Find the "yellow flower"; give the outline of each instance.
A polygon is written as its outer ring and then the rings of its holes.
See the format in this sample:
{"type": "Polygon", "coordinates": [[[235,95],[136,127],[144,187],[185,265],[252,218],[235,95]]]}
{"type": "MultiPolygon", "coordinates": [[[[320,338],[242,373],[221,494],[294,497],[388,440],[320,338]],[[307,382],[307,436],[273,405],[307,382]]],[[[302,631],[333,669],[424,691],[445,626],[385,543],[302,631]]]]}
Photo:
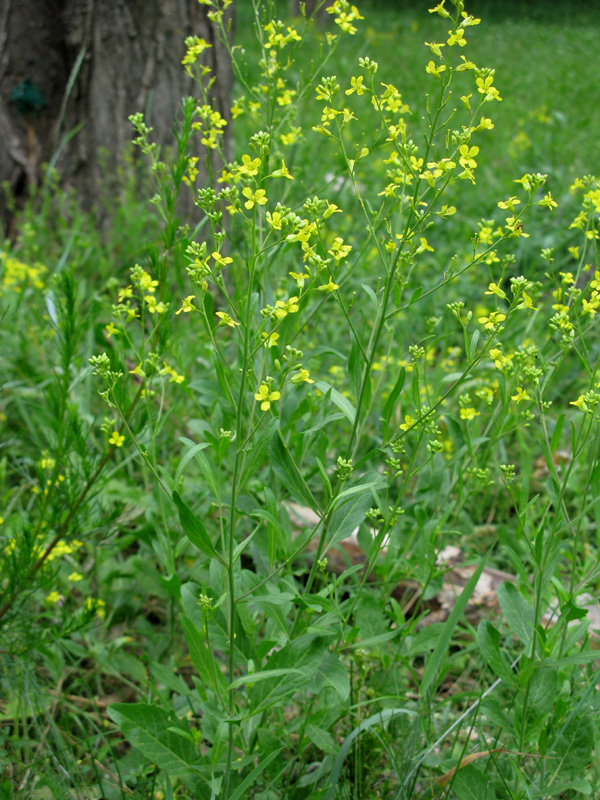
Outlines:
{"type": "Polygon", "coordinates": [[[588,410],[588,407],[584,397],[584,395],[580,395],[576,401],[571,401],[570,404],[575,406],[582,411],[585,412],[588,410]]]}
{"type": "Polygon", "coordinates": [[[125,436],[114,430],[109,439],[109,444],[116,446],[117,448],[122,447],[125,440],[125,436]]]}
{"type": "Polygon", "coordinates": [[[298,373],[293,376],[290,383],[302,383],[300,382],[314,383],[314,380],[309,377],[309,370],[301,368],[298,373]]]}
{"type": "Polygon", "coordinates": [[[342,213],[342,210],[335,204],[331,203],[326,199],[327,208],[323,215],[323,220],[327,219],[335,213],[342,213]]]}
{"type": "Polygon", "coordinates": [[[277,340],[280,338],[280,334],[275,332],[271,333],[263,332],[262,331],[261,336],[264,346],[269,348],[274,346],[277,344],[277,340]]]}
{"type": "Polygon", "coordinates": [[[299,310],[298,301],[298,297],[294,296],[285,301],[279,300],[276,301],[275,314],[278,319],[282,319],[288,314],[295,313],[299,310]]]}
{"type": "Polygon", "coordinates": [[[407,431],[414,426],[418,422],[413,417],[409,415],[405,415],[405,419],[404,423],[400,424],[400,430],[407,431]]]}
{"type": "Polygon", "coordinates": [[[211,255],[216,262],[215,266],[217,269],[221,269],[234,261],[231,257],[223,257],[220,253],[215,251],[211,255]]]}
{"type": "Polygon", "coordinates": [[[176,316],[183,312],[184,313],[188,313],[195,309],[192,301],[195,299],[195,295],[190,295],[183,300],[181,308],[176,311],[176,316]]]}
{"type": "Polygon", "coordinates": [[[351,88],[344,91],[346,95],[350,95],[356,92],[360,96],[365,92],[365,88],[363,85],[364,76],[360,76],[357,78],[353,76],[351,79],[351,88]]]}
{"type": "Polygon", "coordinates": [[[138,279],[138,284],[141,289],[150,293],[154,293],[156,288],[158,285],[158,280],[152,280],[151,276],[146,271],[142,271],[138,279]]]}
{"type": "Polygon", "coordinates": [[[515,307],[519,310],[524,309],[538,310],[533,305],[532,298],[524,291],[521,296],[521,302],[515,307]]]}
{"type": "Polygon", "coordinates": [[[331,275],[330,275],[328,283],[320,286],[318,288],[319,291],[325,291],[329,293],[333,292],[339,289],[339,285],[334,283],[331,275]]]}
{"type": "Polygon", "coordinates": [[[237,169],[241,175],[246,175],[250,177],[256,175],[261,164],[261,159],[259,158],[252,160],[250,156],[245,153],[242,157],[242,165],[237,169]]]}
{"type": "Polygon", "coordinates": [[[516,386],[516,394],[511,396],[511,399],[517,403],[517,404],[522,401],[527,400],[531,400],[525,389],[520,386],[516,386]]]}
{"type": "Polygon", "coordinates": [[[419,254],[426,251],[434,252],[434,248],[429,245],[426,238],[420,237],[419,242],[420,240],[420,245],[415,252],[419,254]]]}
{"type": "Polygon", "coordinates": [[[279,391],[270,392],[269,387],[266,383],[262,383],[259,387],[258,392],[254,394],[255,399],[261,403],[261,410],[265,411],[269,410],[271,403],[280,399],[281,395],[279,391]]]}
{"type": "Polygon", "coordinates": [[[53,591],[53,592],[46,596],[45,601],[48,605],[54,605],[60,602],[62,598],[61,594],[57,591],[53,591]]]}
{"type": "Polygon", "coordinates": [[[221,320],[218,324],[218,327],[224,326],[226,325],[232,328],[241,324],[233,320],[229,314],[225,312],[220,311],[216,312],[216,316],[221,320]]]}
{"type": "Polygon", "coordinates": [[[492,294],[497,296],[502,299],[507,299],[507,296],[504,291],[500,288],[498,284],[494,283],[490,283],[488,289],[484,294],[492,294]]]}
{"type": "Polygon", "coordinates": [[[119,329],[118,329],[112,322],[107,325],[106,324],[105,330],[108,338],[110,338],[112,335],[120,333],[119,329]]]}
{"type": "Polygon", "coordinates": [[[167,312],[167,306],[162,302],[157,302],[155,297],[151,294],[143,296],[148,308],[149,313],[153,314],[156,313],[161,314],[167,312]]]}
{"type": "Polygon", "coordinates": [[[77,572],[73,572],[68,576],[68,580],[74,582],[75,582],[79,581],[83,579],[83,576],[77,572]]]}
{"type": "Polygon", "coordinates": [[[500,312],[490,312],[489,316],[483,316],[478,318],[478,322],[484,326],[486,330],[492,330],[503,321],[506,319],[506,315],[500,312]]]}
{"type": "Polygon", "coordinates": [[[289,172],[285,164],[285,162],[282,158],[282,167],[279,169],[272,172],[271,177],[283,177],[292,180],[294,180],[293,176],[289,172]]]}
{"type": "Polygon", "coordinates": [[[266,217],[267,222],[273,230],[281,230],[282,228],[283,219],[280,212],[276,211],[272,214],[267,210],[266,217]]]}
{"type": "Polygon", "coordinates": [[[133,297],[132,287],[130,285],[125,288],[120,290],[118,293],[118,300],[121,304],[125,299],[133,297]]]}
{"type": "Polygon", "coordinates": [[[543,199],[538,202],[538,206],[547,207],[551,211],[558,206],[557,202],[552,198],[551,192],[548,192],[543,199]]]}
{"type": "Polygon", "coordinates": [[[263,189],[259,189],[253,193],[250,187],[245,187],[242,191],[242,195],[247,198],[246,202],[244,204],[247,209],[251,209],[256,205],[265,205],[267,202],[266,191],[263,189]]]}
{"type": "Polygon", "coordinates": [[[450,47],[456,44],[463,48],[466,44],[466,40],[464,36],[464,28],[460,28],[454,33],[448,30],[449,36],[447,43],[450,47]]]}
{"type": "Polygon", "coordinates": [[[470,421],[471,420],[478,416],[480,412],[478,412],[472,407],[468,408],[460,408],[460,418],[464,420],[470,421]]]}
{"type": "Polygon", "coordinates": [[[293,277],[299,289],[304,287],[305,280],[310,278],[310,274],[304,273],[297,273],[292,271],[288,273],[293,277]]]}

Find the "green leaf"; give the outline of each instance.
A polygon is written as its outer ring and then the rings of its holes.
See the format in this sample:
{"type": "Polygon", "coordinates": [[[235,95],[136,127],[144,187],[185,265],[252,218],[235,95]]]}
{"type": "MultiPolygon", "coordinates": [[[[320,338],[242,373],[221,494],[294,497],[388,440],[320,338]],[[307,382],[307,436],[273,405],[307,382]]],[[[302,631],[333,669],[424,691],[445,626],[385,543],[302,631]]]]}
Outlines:
{"type": "Polygon", "coordinates": [[[329,732],[310,723],[306,727],[306,734],[316,747],[326,753],[333,754],[337,752],[338,748],[334,742],[329,732]]]}
{"type": "Polygon", "coordinates": [[[379,479],[346,489],[348,499],[336,508],[331,517],[328,532],[326,550],[353,533],[363,521],[367,512],[373,503],[371,489],[380,482],[379,479]]]}
{"type": "Polygon", "coordinates": [[[584,774],[588,765],[595,742],[594,727],[590,717],[573,717],[562,729],[554,743],[553,749],[546,754],[555,758],[552,763],[552,773],[563,780],[567,778],[580,777],[584,774]]]}
{"type": "Polygon", "coordinates": [[[190,766],[196,762],[195,746],[187,738],[175,734],[171,727],[189,733],[189,726],[178,719],[174,712],[167,714],[165,710],[155,705],[142,703],[137,704],[117,703],[108,706],[108,713],[111,718],[121,729],[128,740],[151,762],[157,765],[171,777],[191,774],[190,766]]]}
{"type": "Polygon", "coordinates": [[[496,675],[510,685],[516,686],[518,683],[518,678],[513,672],[500,651],[500,633],[489,621],[484,619],[480,623],[477,630],[477,639],[480,650],[486,662],[491,668],[496,675]]]}
{"type": "Polygon", "coordinates": [[[453,632],[468,602],[474,591],[485,566],[490,551],[488,551],[467,583],[457,600],[448,618],[445,622],[442,632],[434,650],[426,665],[421,682],[421,692],[424,696],[433,683],[449,648],[453,632]]]}
{"type": "Polygon", "coordinates": [[[271,464],[273,470],[279,479],[294,498],[308,506],[315,511],[319,507],[291,456],[280,434],[277,434],[271,442],[269,449],[271,464]]]}
{"type": "Polygon", "coordinates": [[[341,702],[345,702],[349,696],[350,690],[350,686],[347,671],[336,654],[327,652],[325,655],[315,674],[316,695],[319,696],[323,690],[328,687],[333,688],[336,692],[341,702]]]}
{"type": "MultiPolygon", "coordinates": [[[[174,479],[174,485],[177,487],[187,464],[192,460],[197,453],[209,446],[209,442],[204,442],[197,444],[193,444],[183,457],[180,462],[177,468],[174,479]]],[[[182,437],[179,439],[185,443],[191,441],[182,437]]]]}
{"type": "Polygon", "coordinates": [[[332,766],[329,779],[329,787],[323,800],[332,800],[343,764],[344,759],[350,748],[354,740],[359,736],[361,732],[375,725],[383,725],[384,722],[393,717],[402,714],[412,716],[416,716],[414,711],[402,708],[388,708],[366,719],[350,733],[344,741],[336,758],[332,766]]]}
{"type": "Polygon", "coordinates": [[[229,690],[234,689],[242,685],[258,683],[264,681],[271,681],[276,678],[299,675],[304,677],[304,671],[294,668],[278,668],[280,669],[266,670],[254,673],[249,673],[233,680],[229,684],[229,690]]]}
{"type": "Polygon", "coordinates": [[[192,662],[202,683],[218,694],[226,691],[226,680],[218,667],[215,663],[213,654],[208,648],[205,639],[189,617],[182,613],[180,619],[192,662]]]}
{"type": "Polygon", "coordinates": [[[489,795],[488,790],[489,776],[484,774],[472,765],[469,764],[458,770],[452,784],[452,789],[456,796],[457,800],[488,800],[489,795]]]}
{"type": "Polygon", "coordinates": [[[281,748],[273,752],[263,759],[244,781],[240,784],[230,796],[228,800],[240,800],[240,798],[247,796],[245,793],[253,784],[266,768],[279,754],[283,748],[281,748]]]}
{"type": "Polygon", "coordinates": [[[559,417],[554,428],[551,439],[550,446],[550,451],[554,453],[559,444],[564,424],[566,418],[566,414],[564,413],[559,416],[559,417]]]}
{"type": "Polygon", "coordinates": [[[354,423],[356,411],[351,402],[333,387],[324,381],[315,381],[315,387],[317,388],[325,395],[330,394],[331,401],[340,409],[351,423],[354,423]]]}
{"type": "Polygon", "coordinates": [[[177,492],[173,492],[173,499],[178,509],[181,524],[185,534],[192,543],[201,551],[213,557],[218,559],[225,564],[224,560],[215,549],[205,528],[200,520],[187,506],[182,500],[177,492]]]}
{"type": "Polygon", "coordinates": [[[276,417],[272,417],[266,424],[254,442],[252,449],[246,455],[240,482],[240,493],[249,478],[255,475],[258,470],[267,458],[270,444],[278,428],[279,421],[276,417]]]}
{"type": "Polygon", "coordinates": [[[314,634],[305,634],[290,642],[270,656],[266,664],[267,670],[285,670],[291,668],[298,670],[299,674],[286,674],[267,682],[261,682],[254,687],[250,695],[250,699],[254,714],[277,702],[283,702],[289,700],[298,690],[312,679],[321,663],[331,641],[331,637],[318,636],[314,634]]]}
{"type": "Polygon", "coordinates": [[[508,581],[504,581],[498,588],[498,599],[500,606],[511,632],[519,638],[524,645],[528,645],[534,632],[534,610],[519,593],[514,584],[508,581]]]}
{"type": "Polygon", "coordinates": [[[552,708],[557,697],[558,680],[557,675],[557,668],[548,666],[535,669],[533,674],[529,683],[529,692],[528,699],[535,711],[535,715],[536,721],[548,714],[552,708]]]}
{"type": "Polygon", "coordinates": [[[400,370],[398,377],[394,386],[384,405],[382,413],[382,419],[383,441],[387,442],[390,421],[396,402],[403,388],[406,376],[406,371],[403,366],[400,370]]]}

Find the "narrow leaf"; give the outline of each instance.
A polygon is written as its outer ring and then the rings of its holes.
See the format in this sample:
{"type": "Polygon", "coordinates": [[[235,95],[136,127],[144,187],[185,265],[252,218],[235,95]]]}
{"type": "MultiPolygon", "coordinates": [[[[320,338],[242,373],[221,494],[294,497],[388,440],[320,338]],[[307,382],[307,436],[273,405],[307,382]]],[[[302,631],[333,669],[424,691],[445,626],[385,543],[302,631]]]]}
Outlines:
{"type": "Polygon", "coordinates": [[[454,630],[468,602],[474,591],[485,566],[490,551],[488,551],[467,583],[456,602],[454,607],[444,625],[439,639],[433,652],[426,665],[421,683],[421,692],[423,697],[432,685],[449,647],[454,630]]]}
{"type": "Polygon", "coordinates": [[[224,563],[222,558],[216,551],[204,526],[200,520],[187,506],[182,500],[177,492],[173,492],[173,499],[178,509],[181,524],[185,534],[192,543],[201,551],[219,560],[224,563]]]}

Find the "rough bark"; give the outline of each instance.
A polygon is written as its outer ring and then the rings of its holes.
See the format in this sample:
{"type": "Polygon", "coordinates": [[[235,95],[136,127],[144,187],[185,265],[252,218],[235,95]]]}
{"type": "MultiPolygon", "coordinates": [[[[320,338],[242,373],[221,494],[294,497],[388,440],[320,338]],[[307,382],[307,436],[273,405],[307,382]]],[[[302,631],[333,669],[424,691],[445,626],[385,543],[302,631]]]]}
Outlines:
{"type": "Polygon", "coordinates": [[[21,196],[41,179],[42,165],[53,159],[63,179],[74,185],[82,202],[89,207],[95,201],[102,176],[115,171],[116,162],[133,137],[128,115],[141,110],[154,130],[153,139],[161,144],[169,142],[183,95],[195,94],[195,87],[181,66],[186,36],[199,35],[214,46],[202,55],[217,77],[213,90],[217,110],[229,119],[232,74],[226,50],[218,41],[214,24],[207,19],[207,7],[194,0],[0,0],[0,181],[7,181],[13,195],[21,196]],[[30,108],[26,102],[16,102],[24,90],[42,91],[45,105],[37,98],[37,108],[30,108]],[[98,152],[106,153],[99,161],[98,152]]]}

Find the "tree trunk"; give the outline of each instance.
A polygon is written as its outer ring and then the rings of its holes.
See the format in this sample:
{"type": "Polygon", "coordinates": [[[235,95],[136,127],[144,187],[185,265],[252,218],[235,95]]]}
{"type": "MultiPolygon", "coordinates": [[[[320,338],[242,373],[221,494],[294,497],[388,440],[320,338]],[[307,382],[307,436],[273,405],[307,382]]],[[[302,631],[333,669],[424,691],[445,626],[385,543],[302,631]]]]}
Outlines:
{"type": "Polygon", "coordinates": [[[24,196],[28,187],[39,183],[44,163],[52,162],[69,185],[74,186],[83,205],[89,208],[97,196],[101,178],[115,171],[116,163],[133,136],[128,115],[142,110],[155,142],[169,144],[182,96],[198,93],[181,65],[187,35],[197,35],[213,45],[201,56],[217,78],[212,90],[216,108],[225,118],[230,119],[232,73],[226,49],[218,40],[215,26],[207,17],[207,7],[194,0],[0,0],[0,178],[16,197],[24,196]],[[99,162],[98,152],[106,153],[99,162]]]}

